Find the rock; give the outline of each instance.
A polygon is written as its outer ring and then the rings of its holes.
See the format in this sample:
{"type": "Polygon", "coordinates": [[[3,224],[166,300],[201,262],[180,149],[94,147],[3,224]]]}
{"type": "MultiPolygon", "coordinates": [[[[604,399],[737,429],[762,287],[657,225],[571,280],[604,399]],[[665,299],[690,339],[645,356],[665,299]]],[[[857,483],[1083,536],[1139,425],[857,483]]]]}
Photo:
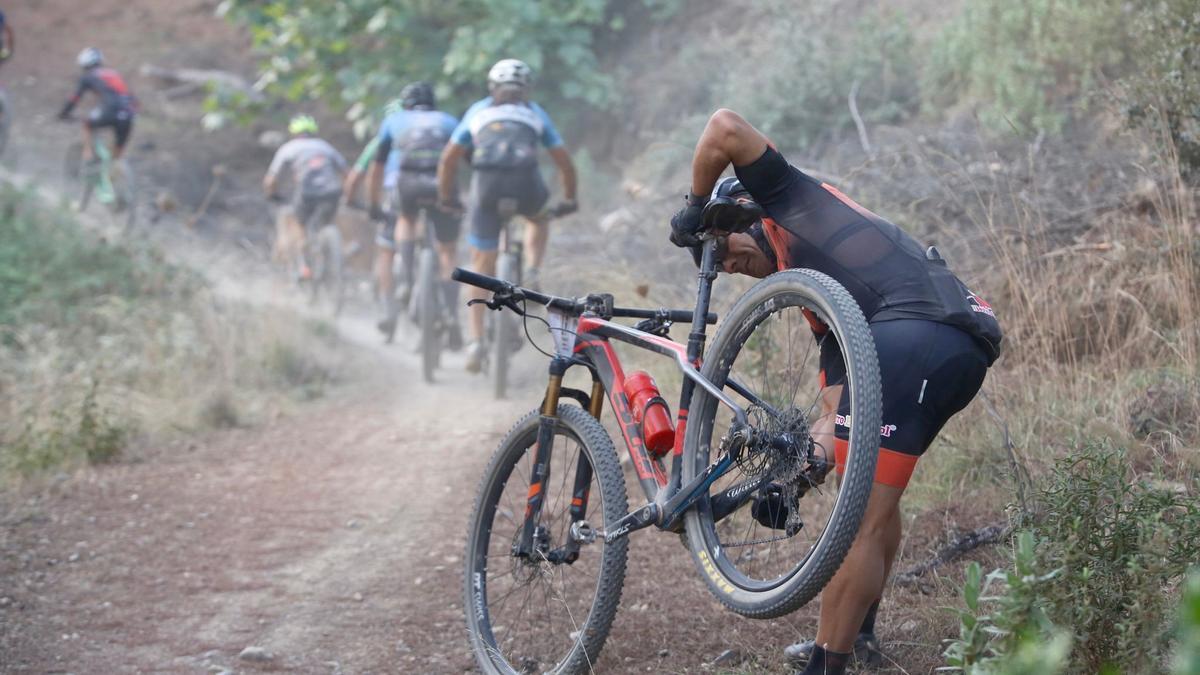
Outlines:
{"type": "Polygon", "coordinates": [[[352,596],[354,600],[358,602],[363,602],[364,598],[363,594],[359,592],[355,592],[352,596]]]}
{"type": "Polygon", "coordinates": [[[67,562],[72,563],[76,562],[80,559],[80,555],[78,552],[74,552],[68,557],[67,562]]]}
{"type": "Polygon", "coordinates": [[[241,651],[238,658],[244,661],[263,663],[274,660],[274,655],[262,647],[256,646],[248,646],[241,651]]]}
{"type": "Polygon", "coordinates": [[[710,665],[720,667],[735,666],[740,664],[744,661],[744,657],[740,651],[732,649],[727,649],[715,658],[710,665]]]}
{"type": "Polygon", "coordinates": [[[902,623],[899,627],[899,631],[903,633],[911,633],[917,630],[919,626],[918,622],[914,620],[910,619],[902,623]]]}
{"type": "Polygon", "coordinates": [[[0,608],[7,607],[12,603],[12,599],[6,596],[4,597],[0,597],[0,608]]]}
{"type": "Polygon", "coordinates": [[[657,654],[658,658],[667,658],[670,654],[669,650],[664,648],[658,651],[657,654]]]}

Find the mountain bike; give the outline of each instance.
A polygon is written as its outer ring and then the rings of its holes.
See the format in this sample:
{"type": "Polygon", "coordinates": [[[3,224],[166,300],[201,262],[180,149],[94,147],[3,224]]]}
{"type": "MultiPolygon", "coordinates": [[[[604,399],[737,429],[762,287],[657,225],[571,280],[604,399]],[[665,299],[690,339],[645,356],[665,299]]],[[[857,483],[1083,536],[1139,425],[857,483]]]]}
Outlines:
{"type": "MultiPolygon", "coordinates": [[[[300,286],[307,287],[310,304],[316,305],[324,298],[334,316],[338,315],[343,307],[345,289],[343,244],[340,231],[334,222],[325,222],[319,226],[307,229],[303,247],[283,246],[278,248],[293,250],[286,262],[290,274],[300,286]]],[[[276,237],[283,236],[288,231],[287,224],[296,222],[294,206],[287,204],[276,209],[276,237]]],[[[320,220],[331,220],[331,218],[318,214],[320,220]]],[[[272,201],[281,202],[281,198],[273,196],[272,201]]],[[[299,223],[299,227],[305,227],[305,223],[299,223]]]]}
{"type": "MultiPolygon", "coordinates": [[[[440,258],[436,246],[433,225],[429,218],[422,215],[422,246],[417,255],[416,272],[409,307],[409,314],[418,325],[423,379],[429,383],[434,382],[434,373],[439,366],[442,349],[451,329],[458,324],[453,314],[457,308],[448,306],[442,293],[443,283],[440,258]]],[[[438,208],[432,203],[425,208],[438,208]]]]}
{"type": "Polygon", "coordinates": [[[109,145],[99,138],[94,138],[93,162],[83,162],[83,141],[76,141],[68,145],[64,160],[64,172],[69,181],[78,183],[79,197],[76,208],[81,212],[87,209],[93,197],[114,214],[124,214],[125,226],[130,227],[136,224],[136,184],[135,175],[128,161],[124,158],[114,160],[109,145]]]}
{"type": "Polygon", "coordinates": [[[871,490],[880,439],[880,380],[874,345],[861,310],[842,285],[818,271],[799,269],[780,271],[760,281],[736,301],[705,352],[711,290],[719,268],[717,235],[743,229],[763,214],[757,206],[718,197],[704,210],[704,236],[695,308],[688,310],[622,308],[606,293],[571,299],[544,294],[504,280],[457,269],[453,278],[492,292],[486,306],[530,320],[529,305],[543,306],[553,346],[542,405],[519,420],[494,452],[479,486],[469,527],[463,593],[470,641],[479,666],[487,673],[536,672],[573,673],[591,670],[608,635],[623,588],[629,533],[649,527],[680,533],[710,591],[730,610],[753,619],[779,617],[809,602],[833,576],[855,537],[871,490]],[[682,375],[673,435],[666,449],[646,433],[651,405],[667,406],[656,390],[628,391],[643,373],[626,374],[614,347],[618,344],[666,357],[682,375]],[[614,414],[646,503],[628,511],[625,478],[611,440],[600,422],[606,398],[614,414]],[[841,416],[819,369],[820,348],[835,339],[846,366],[841,416]],[[564,377],[574,368],[590,373],[590,391],[564,386],[564,377]],[[833,429],[845,432],[844,456],[835,472],[833,429]],[[692,324],[685,344],[668,339],[674,322],[692,324]],[[641,319],[632,327],[613,321],[619,318],[641,319]]]}

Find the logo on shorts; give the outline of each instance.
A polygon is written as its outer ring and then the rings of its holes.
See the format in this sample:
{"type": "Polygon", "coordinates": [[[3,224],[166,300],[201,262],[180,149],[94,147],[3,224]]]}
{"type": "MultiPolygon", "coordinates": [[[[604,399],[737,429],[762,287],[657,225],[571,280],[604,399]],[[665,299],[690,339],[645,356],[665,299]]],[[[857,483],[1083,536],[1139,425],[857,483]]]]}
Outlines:
{"type": "Polygon", "coordinates": [[[967,300],[974,312],[985,314],[994,318],[995,318],[995,313],[991,305],[978,295],[971,291],[968,291],[967,300]]]}
{"type": "MultiPolygon", "coordinates": [[[[852,415],[837,414],[835,418],[835,425],[847,428],[851,427],[852,415]]],[[[885,438],[889,438],[896,432],[898,428],[896,425],[885,424],[881,426],[880,435],[885,438]]]]}

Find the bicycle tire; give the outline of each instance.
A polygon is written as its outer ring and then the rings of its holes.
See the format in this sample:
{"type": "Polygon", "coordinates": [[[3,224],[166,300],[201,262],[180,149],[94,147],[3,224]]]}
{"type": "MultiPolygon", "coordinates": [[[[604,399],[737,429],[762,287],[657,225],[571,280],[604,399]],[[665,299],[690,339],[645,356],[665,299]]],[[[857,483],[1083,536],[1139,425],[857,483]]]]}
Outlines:
{"type": "MultiPolygon", "coordinates": [[[[528,663],[517,669],[504,658],[503,648],[496,639],[489,602],[488,545],[493,531],[504,531],[493,519],[497,517],[505,486],[524,455],[536,446],[541,411],[534,410],[523,417],[509,432],[493,455],[480,483],[472,513],[465,559],[464,606],[469,637],[479,668],[486,673],[529,672],[528,663]]],[[[609,634],[622,594],[628,548],[627,537],[606,545],[601,535],[589,547],[600,546],[596,587],[586,619],[573,625],[569,650],[550,667],[537,666],[537,672],[570,674],[590,671],[609,634]]],[[[563,404],[558,407],[556,437],[565,434],[578,443],[591,465],[602,503],[603,524],[597,525],[601,532],[626,514],[627,498],[624,477],[610,437],[599,422],[578,406],[563,404]]],[[[499,577],[514,557],[507,556],[493,563],[499,577]]],[[[581,550],[581,560],[593,549],[585,548],[581,550]]],[[[593,507],[597,490],[592,490],[591,497],[593,507]]]]}
{"type": "Polygon", "coordinates": [[[439,272],[439,261],[436,250],[427,245],[421,252],[419,259],[417,282],[418,304],[417,311],[420,328],[420,334],[423,378],[428,383],[434,383],[434,375],[440,356],[441,338],[438,326],[441,312],[438,299],[440,277],[439,272]]]}
{"type": "MultiPolygon", "coordinates": [[[[494,398],[501,399],[507,396],[508,378],[513,350],[512,340],[516,339],[517,325],[517,316],[507,311],[499,311],[492,316],[493,333],[490,348],[490,361],[492,369],[493,392],[494,398]]],[[[496,270],[498,278],[519,283],[518,273],[519,269],[516,256],[510,253],[501,253],[496,270]]]]}
{"type": "Polygon", "coordinates": [[[314,298],[317,292],[318,286],[324,287],[333,315],[340,315],[344,300],[344,272],[341,233],[335,225],[325,225],[318,231],[318,244],[321,254],[322,260],[320,273],[313,286],[314,298]]]}
{"type": "MultiPolygon", "coordinates": [[[[822,273],[806,269],[780,271],[760,281],[736,302],[722,323],[705,358],[702,375],[722,387],[738,353],[760,323],[783,307],[809,307],[821,314],[837,337],[848,372],[852,413],[848,457],[840,488],[825,527],[807,554],[789,574],[783,575],[773,586],[753,589],[726,570],[730,567],[715,530],[707,499],[685,513],[687,540],[695,562],[710,590],[726,607],[748,618],[772,619],[793,612],[817,595],[837,570],[855,538],[872,488],[879,444],[881,389],[877,357],[868,325],[857,303],[839,283],[822,273]]],[[[719,404],[715,397],[699,389],[688,426],[683,459],[683,483],[695,477],[711,459],[700,447],[708,446],[719,404]]]]}
{"type": "Polygon", "coordinates": [[[116,197],[114,204],[114,212],[118,213],[125,211],[125,228],[135,227],[137,218],[136,197],[136,179],[128,161],[123,159],[113,162],[112,180],[116,197]]]}

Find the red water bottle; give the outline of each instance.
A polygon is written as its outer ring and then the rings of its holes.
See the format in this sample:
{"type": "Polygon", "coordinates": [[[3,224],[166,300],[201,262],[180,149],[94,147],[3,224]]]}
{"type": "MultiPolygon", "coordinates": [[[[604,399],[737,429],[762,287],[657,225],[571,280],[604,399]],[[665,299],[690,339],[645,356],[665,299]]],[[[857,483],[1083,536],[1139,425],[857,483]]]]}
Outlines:
{"type": "Polygon", "coordinates": [[[656,457],[660,457],[668,453],[673,448],[675,432],[667,403],[661,396],[654,380],[649,374],[643,371],[637,371],[626,377],[624,388],[635,421],[641,425],[643,441],[648,450],[656,457]]]}

